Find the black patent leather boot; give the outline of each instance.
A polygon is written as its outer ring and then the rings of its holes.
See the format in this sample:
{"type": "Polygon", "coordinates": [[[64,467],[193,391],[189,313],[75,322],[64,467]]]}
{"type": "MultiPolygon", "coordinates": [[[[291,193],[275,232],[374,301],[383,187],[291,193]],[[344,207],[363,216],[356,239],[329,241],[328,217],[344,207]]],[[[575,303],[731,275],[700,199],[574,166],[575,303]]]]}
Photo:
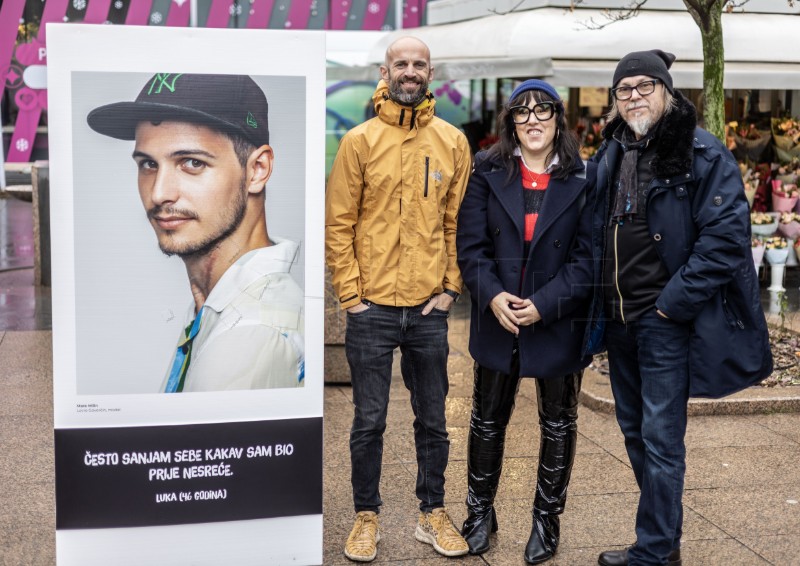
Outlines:
{"type": "Polygon", "coordinates": [[[530,536],[526,546],[524,557],[527,564],[538,564],[546,561],[553,557],[556,552],[558,546],[560,534],[560,520],[558,515],[539,515],[534,511],[532,528],[530,536]]]}
{"type": "Polygon", "coordinates": [[[474,377],[473,409],[471,416],[468,443],[468,485],[467,504],[468,516],[463,525],[461,533],[469,545],[469,554],[481,554],[490,549],[490,534],[499,530],[493,503],[501,475],[506,429],[512,412],[519,380],[517,371],[509,375],[492,371],[475,364],[474,377]]]}
{"type": "Polygon", "coordinates": [[[538,564],[552,558],[557,550],[560,537],[560,524],[559,515],[563,512],[574,459],[577,437],[577,410],[582,371],[559,378],[537,380],[537,395],[541,435],[536,494],[534,502],[532,531],[523,557],[528,564],[538,564]]]}

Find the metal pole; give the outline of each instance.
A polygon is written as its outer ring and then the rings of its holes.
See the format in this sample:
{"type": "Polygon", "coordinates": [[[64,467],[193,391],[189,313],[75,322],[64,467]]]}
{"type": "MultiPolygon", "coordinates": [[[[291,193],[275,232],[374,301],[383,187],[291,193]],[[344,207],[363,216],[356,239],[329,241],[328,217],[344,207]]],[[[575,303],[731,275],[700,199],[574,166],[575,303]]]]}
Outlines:
{"type": "Polygon", "coordinates": [[[394,0],[395,4],[395,29],[399,30],[403,29],[403,0],[394,0]]]}
{"type": "Polygon", "coordinates": [[[190,16],[189,27],[198,27],[198,11],[197,0],[190,0],[190,16]]]}

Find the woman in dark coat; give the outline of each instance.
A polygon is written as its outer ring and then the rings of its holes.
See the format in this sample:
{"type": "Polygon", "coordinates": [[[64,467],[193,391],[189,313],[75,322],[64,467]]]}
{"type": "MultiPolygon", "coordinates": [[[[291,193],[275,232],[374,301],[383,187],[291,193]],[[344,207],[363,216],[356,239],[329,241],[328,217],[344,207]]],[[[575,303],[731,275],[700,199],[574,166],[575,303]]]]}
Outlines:
{"type": "Polygon", "coordinates": [[[461,530],[474,555],[489,549],[489,535],[498,529],[493,503],[501,473],[505,435],[521,376],[536,378],[541,438],[532,530],[525,552],[525,561],[535,565],[554,556],[559,542],[559,515],[563,510],[575,452],[577,432],[577,406],[582,374],[592,357],[580,355],[591,285],[591,206],[585,206],[593,197],[593,164],[588,172],[578,155],[579,144],[574,133],[567,128],[562,99],[551,85],[541,80],[528,80],[518,86],[498,118],[499,142],[475,157],[475,167],[459,214],[457,240],[458,262],[472,301],[470,351],[474,361],[474,395],[468,449],[468,516],[461,530]]]}

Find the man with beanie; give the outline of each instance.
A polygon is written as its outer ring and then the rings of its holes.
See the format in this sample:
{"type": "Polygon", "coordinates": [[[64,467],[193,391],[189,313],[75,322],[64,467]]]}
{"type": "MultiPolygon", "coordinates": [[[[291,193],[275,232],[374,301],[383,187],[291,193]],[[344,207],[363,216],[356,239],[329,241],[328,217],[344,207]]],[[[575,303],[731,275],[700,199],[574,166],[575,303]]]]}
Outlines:
{"type": "Polygon", "coordinates": [[[120,101],[93,109],[86,118],[89,126],[98,133],[117,139],[136,141],[132,156],[138,171],[138,192],[162,253],[180,257],[185,264],[192,298],[160,391],[167,393],[301,387],[304,383],[304,293],[289,273],[298,251],[297,243],[268,234],[265,207],[266,184],[272,172],[273,152],[269,142],[267,97],[252,77],[243,75],[159,74],[149,78],[134,101],[120,101]]]}
{"type": "Polygon", "coordinates": [[[630,548],[601,552],[598,562],[601,566],[682,564],[680,546],[683,518],[682,497],[685,472],[685,437],[689,396],[721,397],[756,383],[773,371],[765,320],[760,305],[757,277],[751,257],[749,211],[736,161],[720,141],[697,126],[696,109],[674,86],[669,70],[676,56],[657,49],[627,54],[619,63],[613,77],[613,103],[603,135],[605,141],[593,159],[597,164],[597,198],[593,210],[595,281],[587,350],[598,351],[596,338],[603,324],[617,419],[622,430],[629,459],[641,493],[636,518],[636,541],[630,548]]]}
{"type": "Polygon", "coordinates": [[[434,115],[435,100],[427,87],[433,76],[428,47],[417,38],[402,37],[388,47],[373,101],[377,116],[349,131],[343,138],[329,178],[326,195],[326,258],[341,308],[347,310],[346,353],[350,367],[355,414],[350,435],[351,475],[356,519],[343,553],[353,561],[373,561],[380,536],[378,514],[382,503],[379,492],[383,447],[394,350],[400,347],[402,378],[411,395],[418,469],[416,487],[420,511],[415,537],[445,556],[462,556],[469,550],[444,508],[444,477],[449,449],[445,418],[445,402],[448,389],[447,361],[448,353],[448,310],[461,291],[461,276],[456,261],[456,218],[472,166],[467,140],[461,132],[434,115]]]}

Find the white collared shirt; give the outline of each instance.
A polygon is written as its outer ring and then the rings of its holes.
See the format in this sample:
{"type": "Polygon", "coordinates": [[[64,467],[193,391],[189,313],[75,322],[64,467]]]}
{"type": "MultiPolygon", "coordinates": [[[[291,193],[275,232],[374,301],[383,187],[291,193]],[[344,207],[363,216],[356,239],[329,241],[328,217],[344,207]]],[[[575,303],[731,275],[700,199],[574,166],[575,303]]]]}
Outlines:
{"type": "MultiPolygon", "coordinates": [[[[183,391],[188,392],[299,387],[304,384],[304,293],[288,272],[297,255],[298,245],[288,240],[273,238],[274,245],[250,251],[237,260],[223,275],[214,287],[205,302],[199,331],[192,344],[191,357],[185,380],[183,391]]],[[[185,326],[190,325],[196,316],[193,302],[188,311],[185,326]]],[[[166,370],[168,379],[172,361],[166,370]]],[[[160,390],[165,389],[166,380],[160,390]]]]}

